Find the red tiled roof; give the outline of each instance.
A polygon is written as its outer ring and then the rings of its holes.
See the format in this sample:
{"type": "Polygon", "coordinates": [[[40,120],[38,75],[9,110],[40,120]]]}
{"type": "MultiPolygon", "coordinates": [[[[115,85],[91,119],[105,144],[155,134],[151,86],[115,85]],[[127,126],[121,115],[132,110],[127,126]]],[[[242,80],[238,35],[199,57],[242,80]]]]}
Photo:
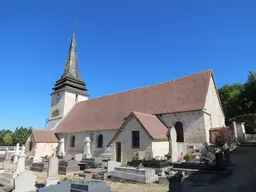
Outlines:
{"type": "Polygon", "coordinates": [[[167,140],[167,136],[166,135],[167,129],[165,125],[154,115],[137,112],[133,112],[133,113],[137,119],[142,125],[148,133],[152,138],[152,139],[157,140],[167,140]]]}
{"type": "Polygon", "coordinates": [[[31,131],[33,136],[36,143],[57,143],[58,141],[57,137],[56,136],[54,131],[48,130],[44,130],[32,129],[31,131]]]}
{"type": "Polygon", "coordinates": [[[109,95],[77,103],[56,128],[56,132],[60,133],[65,132],[78,132],[100,130],[109,130],[118,129],[124,121],[124,118],[128,116],[133,111],[138,111],[149,114],[159,114],[179,112],[198,110],[204,109],[206,97],[212,72],[210,69],[202,72],[171,81],[166,82],[154,85],[109,95]]]}
{"type": "Polygon", "coordinates": [[[125,127],[132,117],[135,117],[137,121],[141,124],[142,128],[150,135],[153,140],[167,140],[167,136],[166,135],[167,129],[165,125],[154,115],[137,112],[133,111],[135,112],[130,113],[130,114],[128,117],[113,137],[109,143],[108,146],[113,142],[124,129],[125,127]]]}

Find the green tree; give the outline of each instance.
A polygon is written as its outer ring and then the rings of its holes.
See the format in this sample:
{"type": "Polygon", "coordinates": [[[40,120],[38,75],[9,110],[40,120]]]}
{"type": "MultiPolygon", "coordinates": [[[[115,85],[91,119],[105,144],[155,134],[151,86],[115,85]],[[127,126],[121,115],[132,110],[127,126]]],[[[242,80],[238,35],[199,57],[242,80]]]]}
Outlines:
{"type": "Polygon", "coordinates": [[[13,145],[13,139],[12,135],[13,137],[12,133],[8,132],[6,132],[3,138],[4,144],[5,146],[9,146],[13,145]]]}
{"type": "Polygon", "coordinates": [[[22,127],[17,127],[14,132],[13,135],[13,142],[14,144],[18,143],[22,145],[23,144],[25,144],[27,137],[30,127],[28,128],[24,127],[20,126],[22,127]]]}
{"type": "Polygon", "coordinates": [[[240,99],[240,95],[244,88],[244,85],[239,83],[235,83],[237,84],[229,85],[225,85],[218,90],[219,94],[222,104],[223,108],[226,118],[226,122],[228,125],[228,120],[233,117],[241,113],[241,106],[240,99]]]}

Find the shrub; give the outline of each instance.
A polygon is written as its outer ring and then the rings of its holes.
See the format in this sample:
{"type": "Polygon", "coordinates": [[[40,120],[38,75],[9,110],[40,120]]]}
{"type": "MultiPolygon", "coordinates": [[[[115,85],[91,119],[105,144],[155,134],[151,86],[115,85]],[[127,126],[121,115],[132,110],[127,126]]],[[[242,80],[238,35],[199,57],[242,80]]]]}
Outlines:
{"type": "Polygon", "coordinates": [[[223,128],[219,130],[215,139],[215,142],[217,146],[222,146],[226,143],[230,146],[233,140],[233,131],[229,128],[223,128]]]}

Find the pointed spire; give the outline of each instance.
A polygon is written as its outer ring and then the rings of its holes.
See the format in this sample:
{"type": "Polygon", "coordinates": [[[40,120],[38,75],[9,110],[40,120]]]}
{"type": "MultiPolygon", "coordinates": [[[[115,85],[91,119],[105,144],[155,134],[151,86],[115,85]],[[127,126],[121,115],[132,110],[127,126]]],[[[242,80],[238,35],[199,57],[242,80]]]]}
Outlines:
{"type": "Polygon", "coordinates": [[[65,68],[64,73],[62,76],[62,78],[67,76],[78,80],[82,80],[78,72],[78,62],[76,50],[76,44],[75,33],[73,32],[71,41],[68,54],[68,58],[67,59],[65,68]]]}
{"type": "Polygon", "coordinates": [[[76,50],[76,44],[75,33],[73,33],[69,49],[68,56],[66,63],[65,69],[63,74],[59,80],[57,80],[53,88],[54,92],[55,93],[61,90],[65,90],[74,93],[76,93],[88,96],[87,91],[86,85],[84,81],[81,78],[78,71],[78,62],[76,50]]]}

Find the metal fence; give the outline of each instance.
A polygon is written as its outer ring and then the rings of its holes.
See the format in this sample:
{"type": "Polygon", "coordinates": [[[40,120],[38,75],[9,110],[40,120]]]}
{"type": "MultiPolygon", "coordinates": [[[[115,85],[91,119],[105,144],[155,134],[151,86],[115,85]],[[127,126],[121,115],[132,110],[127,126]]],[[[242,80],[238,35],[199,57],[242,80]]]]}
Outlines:
{"type": "MultiPolygon", "coordinates": [[[[16,148],[16,146],[0,146],[0,151],[4,151],[8,150],[9,151],[14,151],[16,148]]],[[[21,150],[21,146],[20,145],[19,150],[21,150]]]]}
{"type": "Polygon", "coordinates": [[[254,140],[256,141],[256,134],[245,134],[245,138],[247,141],[254,140]]]}

